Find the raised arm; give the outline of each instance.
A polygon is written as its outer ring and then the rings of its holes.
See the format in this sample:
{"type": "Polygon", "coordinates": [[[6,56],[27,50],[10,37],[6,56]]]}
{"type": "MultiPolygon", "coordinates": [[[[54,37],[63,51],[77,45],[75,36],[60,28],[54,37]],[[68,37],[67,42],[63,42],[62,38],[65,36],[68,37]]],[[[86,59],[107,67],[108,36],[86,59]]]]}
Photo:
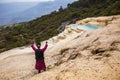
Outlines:
{"type": "Polygon", "coordinates": [[[47,41],[44,47],[45,48],[42,48],[43,53],[47,48],[48,46],[47,41]]]}
{"type": "Polygon", "coordinates": [[[36,48],[34,47],[34,43],[33,41],[31,46],[34,51],[36,51],[36,48]]]}

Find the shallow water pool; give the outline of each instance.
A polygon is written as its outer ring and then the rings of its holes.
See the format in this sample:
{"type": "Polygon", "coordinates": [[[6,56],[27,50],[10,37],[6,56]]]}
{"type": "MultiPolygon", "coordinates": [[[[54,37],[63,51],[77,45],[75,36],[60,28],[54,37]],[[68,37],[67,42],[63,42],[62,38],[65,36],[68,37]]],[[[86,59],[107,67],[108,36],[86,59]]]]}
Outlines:
{"type": "Polygon", "coordinates": [[[72,29],[78,29],[76,28],[83,30],[95,30],[101,28],[101,26],[93,25],[89,24],[83,25],[72,24],[70,25],[72,29]]]}

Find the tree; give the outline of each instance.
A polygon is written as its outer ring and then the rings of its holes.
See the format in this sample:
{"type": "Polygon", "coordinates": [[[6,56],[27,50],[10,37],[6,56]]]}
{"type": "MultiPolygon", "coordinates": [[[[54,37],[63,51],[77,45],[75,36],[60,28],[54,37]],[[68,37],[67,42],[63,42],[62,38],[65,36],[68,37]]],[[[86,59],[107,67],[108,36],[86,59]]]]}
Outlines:
{"type": "Polygon", "coordinates": [[[60,5],[59,11],[63,11],[63,7],[61,6],[60,5]]]}

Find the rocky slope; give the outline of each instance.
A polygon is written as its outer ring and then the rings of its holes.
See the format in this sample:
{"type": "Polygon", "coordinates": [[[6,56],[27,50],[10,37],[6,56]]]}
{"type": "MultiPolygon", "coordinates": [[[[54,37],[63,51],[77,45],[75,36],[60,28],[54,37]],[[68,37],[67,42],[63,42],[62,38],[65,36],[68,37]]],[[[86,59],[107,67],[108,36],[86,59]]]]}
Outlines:
{"type": "MultiPolygon", "coordinates": [[[[45,59],[47,67],[47,71],[37,74],[37,72],[34,68],[34,63],[35,61],[33,52],[30,47],[19,49],[17,48],[0,54],[0,80],[120,80],[120,29],[120,15],[116,15],[118,16],[101,17],[95,18],[89,18],[82,20],[76,22],[76,24],[96,24],[104,27],[99,29],[90,31],[88,30],[81,30],[77,28],[71,28],[71,26],[70,25],[66,26],[66,29],[60,34],[48,40],[49,46],[46,52],[45,53],[45,59]]],[[[41,43],[44,44],[44,43],[45,42],[41,43]]]]}

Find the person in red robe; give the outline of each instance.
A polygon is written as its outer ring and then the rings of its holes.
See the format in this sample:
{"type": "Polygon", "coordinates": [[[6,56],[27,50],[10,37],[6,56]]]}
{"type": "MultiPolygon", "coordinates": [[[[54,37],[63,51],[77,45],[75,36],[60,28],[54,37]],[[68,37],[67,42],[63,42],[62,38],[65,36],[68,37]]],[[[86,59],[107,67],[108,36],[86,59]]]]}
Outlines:
{"type": "Polygon", "coordinates": [[[37,48],[34,46],[34,41],[31,46],[35,53],[35,57],[36,61],[35,67],[38,71],[39,74],[41,71],[45,71],[46,69],[46,67],[44,59],[44,53],[48,46],[47,41],[44,47],[43,48],[39,48],[41,47],[41,43],[38,43],[36,44],[37,48]]]}

